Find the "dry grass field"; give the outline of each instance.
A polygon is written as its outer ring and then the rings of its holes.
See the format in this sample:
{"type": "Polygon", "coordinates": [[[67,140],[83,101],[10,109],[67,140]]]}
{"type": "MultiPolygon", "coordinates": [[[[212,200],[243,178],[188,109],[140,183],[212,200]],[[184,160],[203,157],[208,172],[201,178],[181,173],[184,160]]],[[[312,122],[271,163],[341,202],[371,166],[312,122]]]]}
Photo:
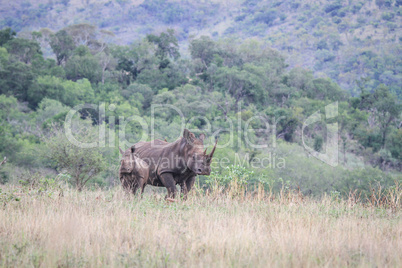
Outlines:
{"type": "Polygon", "coordinates": [[[1,185],[0,202],[0,267],[242,267],[246,266],[257,267],[314,267],[318,266],[333,267],[402,267],[402,225],[400,204],[395,208],[381,207],[328,197],[317,200],[306,198],[295,193],[269,196],[260,192],[248,197],[235,197],[228,194],[208,195],[193,191],[188,200],[168,204],[160,195],[148,193],[141,199],[125,196],[120,187],[108,191],[100,190],[78,192],[72,189],[56,187],[22,188],[1,185]]]}

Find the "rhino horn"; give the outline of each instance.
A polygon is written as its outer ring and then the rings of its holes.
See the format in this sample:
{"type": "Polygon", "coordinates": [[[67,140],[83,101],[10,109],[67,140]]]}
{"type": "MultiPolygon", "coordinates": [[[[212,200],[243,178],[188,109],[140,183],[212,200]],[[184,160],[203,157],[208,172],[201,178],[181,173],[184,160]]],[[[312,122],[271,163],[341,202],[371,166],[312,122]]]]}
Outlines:
{"type": "Polygon", "coordinates": [[[214,147],[209,155],[209,158],[212,159],[214,153],[217,145],[218,140],[217,138],[214,146],[214,147]]]}
{"type": "Polygon", "coordinates": [[[124,155],[124,151],[119,147],[119,150],[122,155],[124,155]]]}

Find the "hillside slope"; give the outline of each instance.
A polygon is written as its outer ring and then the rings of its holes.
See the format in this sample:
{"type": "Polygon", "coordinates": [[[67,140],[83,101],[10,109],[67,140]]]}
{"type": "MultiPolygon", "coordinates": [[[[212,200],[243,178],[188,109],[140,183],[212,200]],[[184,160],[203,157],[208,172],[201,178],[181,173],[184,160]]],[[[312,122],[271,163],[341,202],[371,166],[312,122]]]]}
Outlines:
{"type": "Polygon", "coordinates": [[[313,70],[316,77],[330,77],[354,95],[359,93],[355,82],[364,77],[371,78],[366,83],[366,87],[374,89],[381,83],[386,84],[400,99],[402,84],[402,48],[401,44],[402,36],[401,24],[402,0],[359,1],[355,0],[344,1],[316,0],[301,1],[279,0],[270,1],[242,0],[211,1],[123,0],[37,0],[18,0],[0,3],[0,27],[11,27],[20,32],[37,30],[45,27],[55,31],[72,24],[86,22],[111,31],[116,35],[114,43],[126,44],[153,32],[160,32],[169,28],[174,28],[181,44],[187,44],[189,38],[204,35],[209,35],[215,38],[231,36],[242,39],[253,37],[266,41],[268,45],[283,52],[290,67],[300,66],[313,70]]]}

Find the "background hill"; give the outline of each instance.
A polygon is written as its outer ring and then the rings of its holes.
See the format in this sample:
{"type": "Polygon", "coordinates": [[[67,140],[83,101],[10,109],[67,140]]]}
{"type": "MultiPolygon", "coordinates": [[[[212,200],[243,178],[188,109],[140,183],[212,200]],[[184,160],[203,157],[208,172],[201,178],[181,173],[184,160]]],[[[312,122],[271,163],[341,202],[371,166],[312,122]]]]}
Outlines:
{"type": "Polygon", "coordinates": [[[216,39],[224,37],[233,37],[243,40],[247,38],[255,38],[263,41],[269,46],[283,52],[290,68],[298,66],[312,70],[316,77],[328,77],[334,80],[343,88],[355,95],[360,94],[356,82],[367,76],[370,81],[365,81],[366,87],[372,90],[383,83],[401,99],[402,77],[402,50],[401,46],[402,36],[402,0],[377,0],[373,1],[343,0],[273,1],[237,0],[215,1],[178,1],[156,0],[137,1],[125,0],[39,0],[35,1],[25,0],[3,1],[0,5],[0,27],[10,27],[22,34],[26,32],[46,28],[56,31],[73,24],[88,23],[114,33],[113,43],[128,44],[150,33],[159,33],[169,28],[173,28],[183,50],[187,50],[189,38],[207,35],[216,39]]]}
{"type": "Polygon", "coordinates": [[[214,174],[199,179],[201,187],[211,187],[216,182],[228,185],[236,173],[251,188],[259,185],[279,191],[285,187],[300,188],[303,194],[318,195],[334,193],[348,195],[350,190],[357,189],[368,195],[373,186],[390,187],[401,180],[402,161],[401,94],[401,30],[400,1],[358,1],[274,1],[270,2],[244,1],[108,1],[15,1],[1,4],[0,59],[0,156],[8,156],[8,163],[0,169],[0,182],[26,183],[26,174],[39,173],[44,177],[53,177],[58,174],[81,190],[87,180],[99,186],[112,186],[119,182],[116,175],[119,163],[118,146],[126,148],[143,139],[159,138],[174,141],[181,135],[182,117],[172,109],[152,111],[152,104],[165,104],[179,108],[185,119],[185,127],[207,135],[209,147],[217,137],[221,146],[216,152],[214,174]],[[91,141],[99,139],[99,130],[105,130],[105,145],[87,150],[74,146],[66,140],[63,125],[67,114],[73,107],[85,104],[102,104],[94,109],[80,109],[70,126],[77,139],[91,141]],[[316,151],[324,153],[330,140],[338,145],[338,167],[332,167],[321,162],[307,153],[305,144],[316,151]],[[336,102],[339,113],[332,118],[323,118],[304,128],[307,119],[318,111],[325,115],[325,107],[336,102]],[[332,123],[337,123],[339,128],[334,141],[329,134],[332,123]],[[256,166],[254,162],[262,159],[267,162],[256,166]],[[119,137],[125,131],[126,142],[119,137]],[[152,123],[154,137],[149,136],[152,123]],[[139,120],[125,121],[134,117],[139,120]]]}

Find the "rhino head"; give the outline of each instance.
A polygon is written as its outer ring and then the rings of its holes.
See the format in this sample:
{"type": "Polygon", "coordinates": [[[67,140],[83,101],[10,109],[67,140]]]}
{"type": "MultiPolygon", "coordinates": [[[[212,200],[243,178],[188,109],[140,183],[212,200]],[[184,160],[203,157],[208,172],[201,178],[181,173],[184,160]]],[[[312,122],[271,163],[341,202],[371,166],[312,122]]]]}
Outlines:
{"type": "Polygon", "coordinates": [[[197,139],[194,134],[189,131],[190,130],[184,129],[181,147],[183,152],[187,167],[192,171],[198,175],[210,175],[211,171],[210,165],[212,161],[212,158],[216,148],[217,142],[216,139],[215,145],[212,150],[208,155],[207,153],[207,149],[204,150],[203,142],[205,138],[205,134],[201,134],[197,139]]]}
{"type": "Polygon", "coordinates": [[[124,152],[120,147],[119,149],[122,156],[120,169],[122,173],[131,173],[135,167],[135,159],[133,155],[134,151],[134,148],[131,148],[131,152],[124,152]]]}

